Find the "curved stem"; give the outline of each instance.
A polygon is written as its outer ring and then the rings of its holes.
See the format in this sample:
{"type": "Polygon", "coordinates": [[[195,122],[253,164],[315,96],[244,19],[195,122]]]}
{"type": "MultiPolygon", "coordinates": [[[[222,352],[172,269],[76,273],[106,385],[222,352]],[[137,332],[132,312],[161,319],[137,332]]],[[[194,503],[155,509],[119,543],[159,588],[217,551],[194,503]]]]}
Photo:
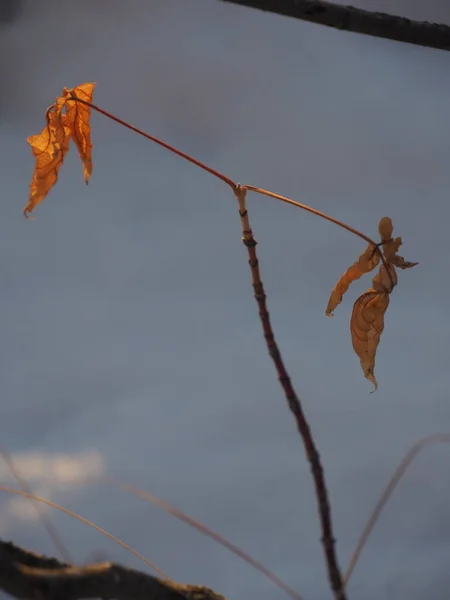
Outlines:
{"type": "Polygon", "coordinates": [[[249,185],[242,185],[240,188],[274,198],[304,210],[331,222],[352,233],[374,246],[375,251],[378,253],[385,268],[386,268],[387,274],[392,284],[394,288],[394,284],[391,273],[383,253],[380,249],[380,244],[358,230],[348,225],[343,222],[307,205],[300,203],[289,198],[255,186],[249,185]]]}
{"type": "Polygon", "coordinates": [[[377,246],[376,242],[358,230],[344,223],[343,222],[307,205],[298,202],[286,197],[258,187],[250,185],[241,185],[242,189],[244,189],[265,195],[282,201],[302,209],[331,222],[341,227],[359,237],[372,245],[377,246]]]}
{"type": "Polygon", "coordinates": [[[165,148],[175,154],[194,164],[218,178],[228,185],[234,190],[236,186],[236,183],[226,176],[189,155],[181,151],[156,137],[149,134],[125,121],[118,117],[90,102],[75,96],[72,91],[70,98],[75,101],[83,103],[101,114],[125,127],[165,148]]]}
{"type": "Polygon", "coordinates": [[[344,575],[344,583],[347,584],[351,576],[363,549],[372,531],[374,526],[395,489],[405,473],[418,454],[427,446],[439,443],[443,443],[450,444],[450,433],[441,433],[419,439],[410,449],[398,465],[379,498],[370,516],[353,552],[344,575]]]}

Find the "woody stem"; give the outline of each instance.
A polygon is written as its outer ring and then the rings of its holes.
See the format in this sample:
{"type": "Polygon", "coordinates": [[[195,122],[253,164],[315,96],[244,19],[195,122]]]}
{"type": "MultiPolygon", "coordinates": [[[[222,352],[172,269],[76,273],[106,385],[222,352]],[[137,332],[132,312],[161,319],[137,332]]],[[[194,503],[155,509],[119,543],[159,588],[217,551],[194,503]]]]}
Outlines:
{"type": "Polygon", "coordinates": [[[335,541],[332,523],[330,504],[321,459],[298,395],[295,390],[284,362],[274,334],[269,313],[256,250],[257,243],[253,235],[246,205],[246,187],[238,185],[234,193],[238,202],[242,231],[242,240],[247,249],[255,298],[259,309],[259,315],[268,351],[276,369],[281,386],[288,403],[289,408],[295,419],[298,431],[301,437],[307,458],[310,464],[315,488],[318,509],[322,532],[322,543],[324,551],[330,584],[336,600],[346,600],[344,585],[335,548],[335,541]]]}

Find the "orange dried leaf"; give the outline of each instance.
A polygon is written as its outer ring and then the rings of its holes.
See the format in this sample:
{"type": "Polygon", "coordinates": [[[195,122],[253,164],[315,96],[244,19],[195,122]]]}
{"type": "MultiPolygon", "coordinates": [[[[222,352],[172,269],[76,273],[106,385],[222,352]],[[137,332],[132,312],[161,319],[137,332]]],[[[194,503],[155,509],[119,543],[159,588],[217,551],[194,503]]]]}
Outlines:
{"type": "Polygon", "coordinates": [[[403,257],[397,254],[399,249],[402,244],[402,237],[396,237],[398,238],[388,240],[383,246],[383,252],[387,262],[398,267],[402,269],[406,269],[411,268],[417,265],[417,262],[410,262],[406,261],[403,257]]]}
{"type": "Polygon", "coordinates": [[[392,238],[393,228],[392,220],[388,217],[383,217],[379,223],[379,231],[382,241],[383,253],[387,262],[400,268],[405,269],[411,268],[417,265],[419,263],[405,261],[405,259],[397,254],[399,249],[402,244],[402,237],[392,238]]]}
{"type": "Polygon", "coordinates": [[[374,385],[374,392],[377,388],[377,382],[374,373],[376,351],[384,325],[384,315],[389,304],[389,294],[372,288],[360,296],[356,301],[353,308],[350,325],[352,343],[354,350],[360,359],[362,369],[366,378],[370,380],[374,385]]]}
{"type": "Polygon", "coordinates": [[[373,244],[369,244],[367,248],[359,258],[344,274],[339,280],[332,291],[328,303],[325,313],[328,316],[332,316],[334,310],[341,302],[344,294],[348,289],[351,283],[359,278],[363,275],[373,270],[377,265],[379,263],[380,257],[373,244]]]}
{"type": "Polygon", "coordinates": [[[84,83],[70,90],[64,87],[64,95],[66,114],[64,117],[64,123],[69,128],[83,164],[84,179],[87,184],[92,172],[92,145],[90,137],[90,107],[82,103],[71,99],[71,95],[86,101],[91,102],[94,89],[96,83],[84,83]]]}
{"type": "Polygon", "coordinates": [[[374,392],[377,388],[377,383],[374,373],[376,351],[384,325],[384,315],[389,304],[391,292],[397,284],[397,278],[396,267],[404,269],[412,268],[418,264],[409,262],[397,254],[402,242],[400,237],[392,238],[393,228],[392,220],[388,217],[383,217],[378,224],[381,241],[378,245],[370,244],[366,250],[359,259],[340,279],[333,290],[328,303],[326,314],[331,315],[335,307],[341,302],[343,293],[347,290],[351,282],[373,269],[378,263],[380,258],[379,253],[375,253],[377,248],[382,248],[383,262],[378,272],[372,279],[372,287],[358,298],[353,307],[350,326],[353,348],[359,357],[364,374],[374,385],[374,392]]]}
{"type": "Polygon", "coordinates": [[[24,215],[28,216],[32,211],[46,196],[58,179],[58,172],[63,162],[65,155],[69,148],[70,132],[65,126],[63,122],[61,113],[62,103],[51,106],[47,112],[47,124],[40,133],[27,138],[35,158],[35,169],[31,180],[29,201],[24,210],[24,215]]]}

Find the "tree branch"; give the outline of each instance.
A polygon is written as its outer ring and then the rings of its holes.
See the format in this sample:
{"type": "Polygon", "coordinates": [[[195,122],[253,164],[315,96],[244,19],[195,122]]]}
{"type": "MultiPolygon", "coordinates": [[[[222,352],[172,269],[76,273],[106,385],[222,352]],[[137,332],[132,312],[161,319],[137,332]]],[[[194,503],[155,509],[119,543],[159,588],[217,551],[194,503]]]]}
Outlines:
{"type": "Polygon", "coordinates": [[[0,540],[0,589],[16,598],[37,600],[78,600],[88,598],[113,598],[119,600],[225,600],[223,596],[204,586],[183,585],[161,580],[148,574],[110,563],[102,563],[79,567],[72,566],[54,559],[32,553],[12,544],[0,540]]]}
{"type": "Polygon", "coordinates": [[[403,17],[377,12],[373,12],[348,6],[339,5],[323,0],[221,0],[228,2],[298,19],[339,29],[401,42],[450,51],[450,26],[442,24],[414,21],[403,17]]]}
{"type": "MultiPolygon", "coordinates": [[[[269,354],[274,364],[289,407],[295,419],[310,466],[315,488],[318,510],[322,531],[322,541],[331,589],[333,590],[336,600],[347,600],[345,589],[336,551],[330,504],[321,459],[299,397],[294,388],[275,338],[266,301],[266,295],[260,273],[259,261],[256,252],[257,243],[253,235],[246,205],[246,196],[247,188],[238,184],[234,192],[238,203],[242,229],[242,241],[247,248],[252,279],[254,294],[258,306],[260,320],[269,354]]],[[[261,188],[254,188],[248,185],[248,189],[262,192],[261,188]]]]}

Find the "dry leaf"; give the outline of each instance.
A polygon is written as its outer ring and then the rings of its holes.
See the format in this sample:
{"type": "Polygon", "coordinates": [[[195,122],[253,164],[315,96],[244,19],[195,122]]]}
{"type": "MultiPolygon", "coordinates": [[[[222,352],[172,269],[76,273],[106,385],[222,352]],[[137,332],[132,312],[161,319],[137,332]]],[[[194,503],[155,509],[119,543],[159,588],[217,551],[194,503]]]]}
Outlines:
{"type": "Polygon", "coordinates": [[[398,250],[402,244],[402,237],[398,237],[390,240],[383,244],[383,253],[387,262],[398,267],[402,269],[406,269],[411,268],[417,265],[417,262],[410,262],[406,261],[402,256],[397,255],[398,250]]]}
{"type": "Polygon", "coordinates": [[[384,217],[380,219],[379,226],[378,225],[380,235],[382,242],[388,241],[392,238],[393,228],[392,220],[388,217],[384,217]]]}
{"type": "Polygon", "coordinates": [[[385,292],[381,292],[374,289],[370,289],[357,299],[354,305],[351,318],[350,327],[353,347],[360,360],[362,369],[366,378],[370,380],[374,385],[374,392],[377,388],[377,382],[374,373],[376,351],[384,325],[384,315],[389,304],[389,294],[385,292]]]}
{"type": "Polygon", "coordinates": [[[389,263],[388,262],[386,266],[382,264],[378,272],[372,280],[372,288],[378,291],[387,293],[391,293],[394,287],[397,285],[398,281],[397,274],[393,265],[389,263]]]}
{"type": "Polygon", "coordinates": [[[342,296],[348,288],[351,282],[370,271],[378,264],[380,257],[375,247],[382,248],[383,262],[378,272],[372,279],[372,287],[358,298],[353,307],[350,326],[353,348],[359,357],[364,374],[374,385],[374,392],[377,388],[377,383],[374,373],[376,351],[384,325],[384,315],[389,304],[390,299],[389,295],[397,284],[397,275],[395,267],[406,269],[414,267],[418,264],[407,261],[397,253],[402,243],[402,238],[392,238],[393,228],[392,220],[388,217],[383,217],[379,223],[380,243],[376,245],[370,244],[358,260],[341,278],[336,285],[330,297],[326,311],[326,315],[331,315],[333,310],[342,301],[342,296]]]}
{"type": "Polygon", "coordinates": [[[28,216],[31,212],[45,197],[56,182],[58,178],[58,172],[63,162],[65,155],[69,148],[70,132],[65,126],[63,122],[61,113],[62,103],[57,104],[49,108],[47,114],[47,124],[40,133],[27,138],[35,158],[35,168],[30,186],[30,194],[29,201],[24,210],[24,215],[28,216]]]}
{"type": "Polygon", "coordinates": [[[24,210],[24,215],[28,216],[32,211],[45,197],[57,181],[59,169],[69,148],[70,139],[73,138],[76,145],[83,164],[84,177],[86,184],[92,172],[92,144],[90,140],[90,107],[73,99],[72,94],[81,99],[91,102],[95,83],[84,83],[70,90],[64,87],[63,93],[47,111],[47,125],[39,134],[29,137],[28,141],[35,157],[35,168],[30,186],[30,194],[29,201],[24,210]]]}
{"type": "Polygon", "coordinates": [[[387,262],[400,268],[405,269],[411,268],[417,265],[419,263],[405,261],[405,259],[397,254],[399,249],[402,244],[402,237],[392,238],[393,228],[392,220],[388,217],[383,217],[379,223],[379,231],[382,241],[383,254],[387,262]]]}
{"type": "Polygon", "coordinates": [[[63,96],[65,100],[66,114],[64,118],[65,123],[70,129],[73,140],[77,147],[83,166],[84,179],[87,184],[92,172],[92,145],[90,137],[90,107],[80,102],[71,100],[72,93],[77,98],[91,102],[94,89],[96,83],[84,83],[70,90],[64,87],[63,96]]]}
{"type": "Polygon", "coordinates": [[[344,273],[335,286],[331,293],[325,313],[328,316],[332,316],[335,309],[340,303],[344,294],[348,289],[351,283],[361,277],[362,275],[371,271],[376,267],[379,262],[380,258],[379,254],[373,244],[369,244],[367,248],[355,263],[344,273]]]}

